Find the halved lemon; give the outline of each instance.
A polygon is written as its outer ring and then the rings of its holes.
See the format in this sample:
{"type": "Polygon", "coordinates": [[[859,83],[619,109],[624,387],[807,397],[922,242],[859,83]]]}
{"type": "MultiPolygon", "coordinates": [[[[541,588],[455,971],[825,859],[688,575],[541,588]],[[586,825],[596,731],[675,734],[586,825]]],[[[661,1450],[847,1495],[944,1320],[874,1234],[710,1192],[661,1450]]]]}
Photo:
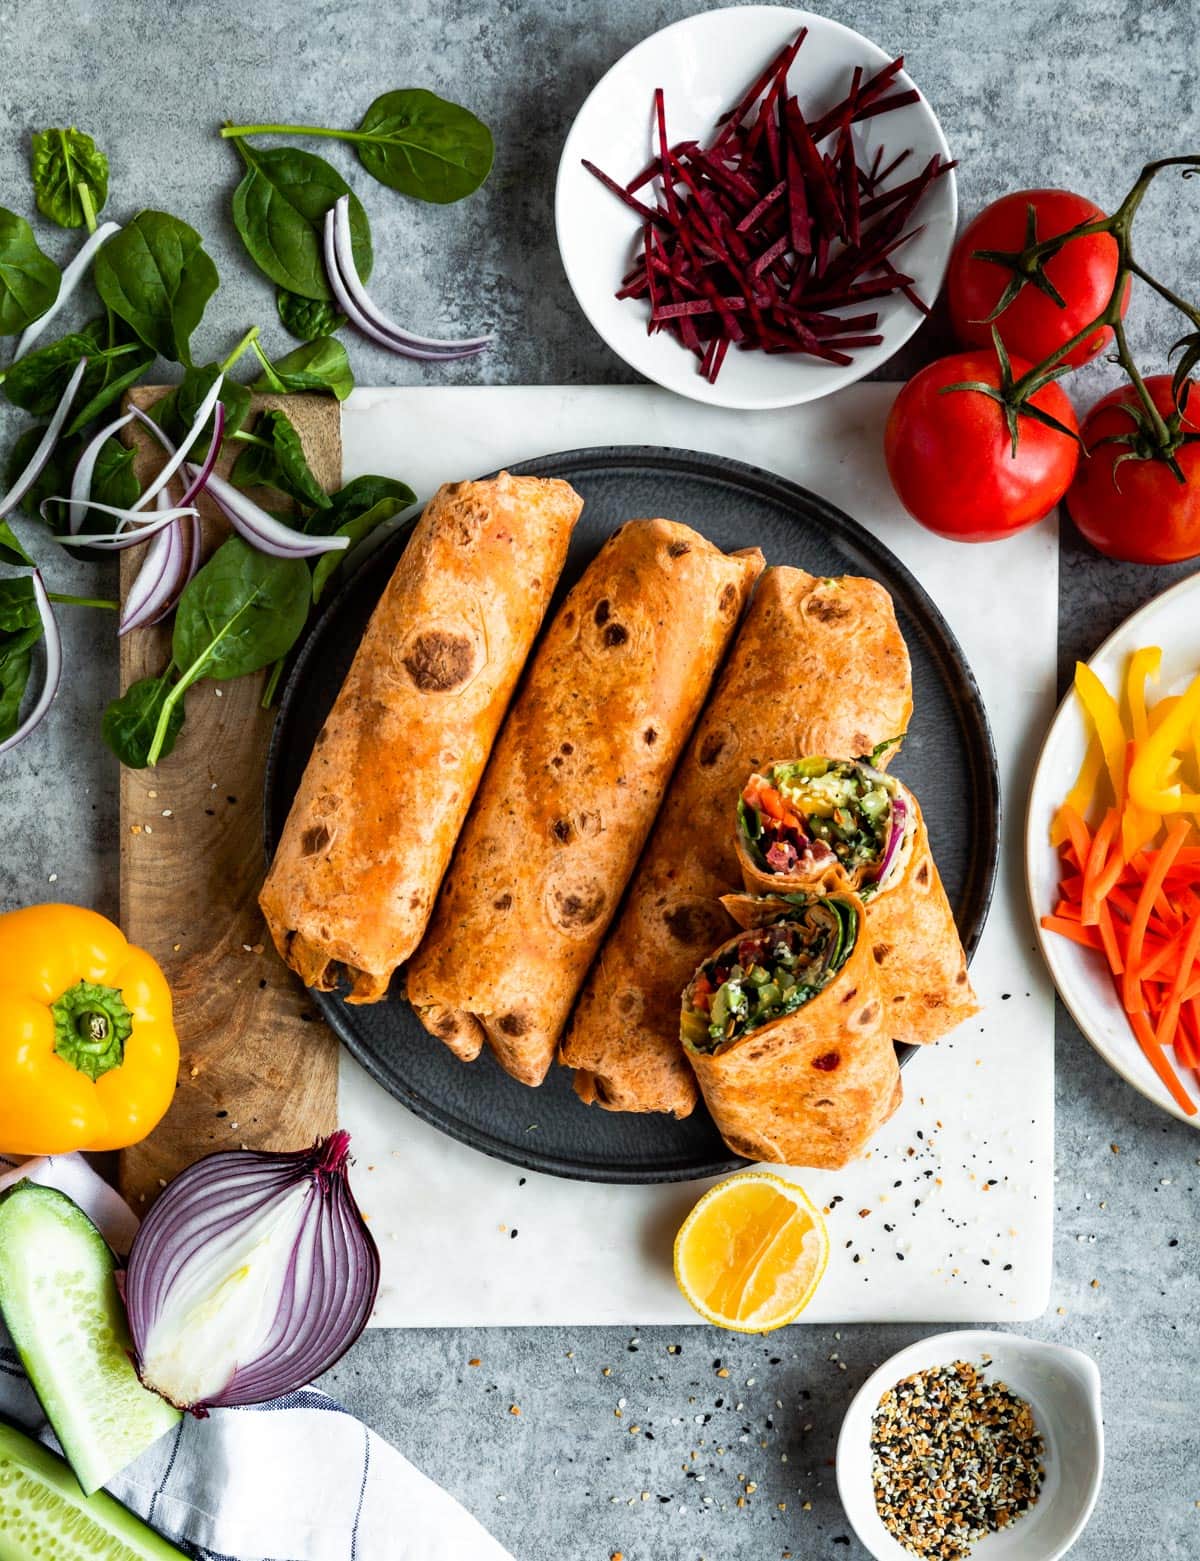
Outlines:
{"type": "Polygon", "coordinates": [[[674,1250],[674,1272],[681,1291],[699,1314],[716,1326],[747,1333],[765,1333],[793,1321],[809,1303],[825,1271],[830,1247],[824,1220],[803,1189],[767,1172],[751,1171],[735,1175],[708,1191],[693,1208],[677,1234],[674,1250]]]}

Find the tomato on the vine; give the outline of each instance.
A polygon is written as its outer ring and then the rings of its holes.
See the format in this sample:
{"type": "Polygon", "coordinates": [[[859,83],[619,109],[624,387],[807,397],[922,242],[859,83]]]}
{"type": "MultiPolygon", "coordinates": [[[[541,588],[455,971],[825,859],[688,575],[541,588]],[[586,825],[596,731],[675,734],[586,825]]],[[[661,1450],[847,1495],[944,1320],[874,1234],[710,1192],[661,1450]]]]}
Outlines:
{"type": "MultiPolygon", "coordinates": [[[[1081,460],[1066,499],[1067,512],[1082,535],[1104,555],[1126,561],[1155,564],[1178,562],[1200,554],[1200,406],[1184,415],[1178,427],[1179,442],[1172,454],[1185,480],[1181,482],[1164,459],[1153,456],[1154,443],[1145,430],[1145,414],[1133,384],[1124,384],[1105,396],[1086,414],[1081,436],[1088,455],[1081,460]]],[[[1170,375],[1148,376],[1145,384],[1155,407],[1165,420],[1176,410],[1170,375]]]]}
{"type": "MultiPolygon", "coordinates": [[[[962,232],[953,250],[948,273],[948,298],[954,332],[963,346],[990,346],[993,322],[1010,354],[1040,363],[1100,314],[1110,300],[1117,276],[1118,246],[1111,233],[1103,232],[1074,238],[1040,265],[1041,282],[1036,274],[1027,278],[994,321],[988,319],[1020,272],[1000,261],[977,258],[976,251],[998,252],[1016,257],[1031,243],[1057,237],[1075,226],[1105,217],[1101,209],[1085,197],[1063,190],[1039,189],[1013,192],[986,206],[962,232]]],[[[1111,339],[1112,330],[1104,325],[1066,354],[1063,361],[1077,367],[1100,353],[1111,339]]],[[[1129,305],[1128,281],[1122,299],[1122,316],[1129,305]]]]}
{"type": "MultiPolygon", "coordinates": [[[[885,432],[885,456],[893,486],[908,512],[929,530],[960,541],[1000,540],[1037,522],[1052,510],[1069,486],[1077,464],[1079,447],[1073,438],[1024,414],[1018,414],[1018,439],[1015,455],[1004,407],[984,391],[946,389],[965,380],[1000,388],[1003,379],[995,350],[950,355],[921,369],[901,390],[891,410],[885,432]]],[[[1058,384],[1048,383],[1035,393],[1030,402],[1076,433],[1078,426],[1072,406],[1058,384]]],[[[1015,357],[1011,365],[1013,378],[1020,378],[1030,365],[1015,357]]]]}

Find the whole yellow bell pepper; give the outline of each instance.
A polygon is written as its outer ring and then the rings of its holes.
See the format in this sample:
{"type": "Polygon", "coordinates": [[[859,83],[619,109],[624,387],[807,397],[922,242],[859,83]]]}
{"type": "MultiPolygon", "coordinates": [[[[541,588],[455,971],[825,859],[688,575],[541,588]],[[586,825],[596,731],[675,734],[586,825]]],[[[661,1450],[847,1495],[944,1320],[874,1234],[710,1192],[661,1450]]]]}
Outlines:
{"type": "Polygon", "coordinates": [[[170,990],[160,968],[145,951],[131,946],[117,927],[93,910],[62,904],[43,904],[0,914],[0,1151],[21,1155],[59,1154],[75,1150],[114,1150],[138,1142],[152,1130],[170,1105],[177,1077],[179,1049],[173,1024],[170,990]]]}

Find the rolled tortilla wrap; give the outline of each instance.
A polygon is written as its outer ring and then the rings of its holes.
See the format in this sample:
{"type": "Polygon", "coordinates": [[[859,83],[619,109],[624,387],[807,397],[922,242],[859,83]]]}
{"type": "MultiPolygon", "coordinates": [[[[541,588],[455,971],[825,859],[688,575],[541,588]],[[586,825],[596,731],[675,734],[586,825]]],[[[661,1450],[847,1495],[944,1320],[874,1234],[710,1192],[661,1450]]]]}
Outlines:
{"type": "Polygon", "coordinates": [[[786,566],[766,570],[717,686],[678,768],[618,918],[584,987],[561,1055],[576,1071],[574,1085],[581,1098],[613,1110],[691,1113],[697,1098],[696,1081],[678,1042],[679,994],[702,959],[734,929],[717,899],[740,882],[731,817],[747,772],[781,752],[867,752],[904,734],[912,709],[910,663],[889,595],[877,582],[852,576],[827,581],[786,566]]]}
{"type": "Polygon", "coordinates": [[[861,895],[867,908],[867,928],[876,964],[885,1027],[896,1041],[930,1044],[978,1010],[955,920],[933,857],[920,805],[906,785],[863,760],[812,757],[774,762],[748,778],[736,810],[737,849],[745,888],[755,894],[834,886],[849,887],[861,895]]]}
{"type": "Polygon", "coordinates": [[[797,896],[782,918],[737,934],[704,961],[683,992],[680,1037],[713,1119],[729,1147],[749,1159],[835,1170],[859,1155],[900,1099],[899,1071],[893,1045],[883,1028],[871,952],[864,936],[864,908],[857,895],[841,891],[819,896],[797,896]]]}
{"type": "Polygon", "coordinates": [[[444,486],[426,506],[371,619],[348,675],[312,751],[259,899],[278,952],[308,985],[327,991],[347,976],[350,1002],[374,1002],[385,995],[392,973],[416,948],[427,924],[437,891],[512,693],[556,585],[583,501],[566,482],[501,474],[495,479],[444,486]]]}
{"type": "Polygon", "coordinates": [[[508,718],[452,863],[425,941],[407,970],[408,995],[426,1027],[465,1058],[477,1055],[485,1039],[510,1075],[533,1086],[544,1077],[580,984],[608,926],[653,821],[666,785],[762,565],[761,553],[726,556],[691,528],[666,520],[631,521],[609,538],[550,624],[508,718]]]}

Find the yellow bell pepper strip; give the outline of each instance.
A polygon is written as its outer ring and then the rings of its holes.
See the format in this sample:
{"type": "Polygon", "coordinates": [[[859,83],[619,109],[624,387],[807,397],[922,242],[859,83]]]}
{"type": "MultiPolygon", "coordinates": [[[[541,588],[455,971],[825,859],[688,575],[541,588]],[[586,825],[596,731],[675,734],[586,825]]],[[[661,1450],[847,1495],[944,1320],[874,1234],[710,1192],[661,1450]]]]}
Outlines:
{"type": "MultiPolygon", "coordinates": [[[[1159,646],[1138,647],[1130,657],[1126,680],[1126,698],[1132,731],[1132,744],[1130,750],[1130,766],[1139,746],[1145,743],[1149,735],[1145,693],[1147,680],[1157,684],[1161,666],[1162,652],[1159,646]]],[[[1157,835],[1160,824],[1158,816],[1142,811],[1127,797],[1122,820],[1121,832],[1124,858],[1128,862],[1137,850],[1151,843],[1157,835]]]]}
{"type": "MultiPolygon", "coordinates": [[[[1063,803],[1082,819],[1087,816],[1104,763],[1104,757],[1099,739],[1094,732],[1090,737],[1086,753],[1075,782],[1063,803]]],[[[1069,833],[1061,809],[1055,816],[1051,828],[1051,844],[1057,847],[1069,839],[1069,833]]]]}
{"type": "Polygon", "coordinates": [[[119,929],[95,911],[69,905],[44,903],[0,915],[0,1151],[22,1156],[123,1148],[144,1139],[166,1112],[175,1087],[179,1056],[169,987],[157,963],[144,951],[129,945],[119,929]]]}
{"type": "Polygon", "coordinates": [[[1074,683],[1076,692],[1092,722],[1101,746],[1113,793],[1113,800],[1118,809],[1124,808],[1125,772],[1127,737],[1121,721],[1117,702],[1090,667],[1083,663],[1076,663],[1074,683]]]}
{"type": "Polygon", "coordinates": [[[1184,791],[1178,785],[1170,790],[1164,789],[1171,762],[1200,716],[1200,676],[1197,676],[1140,748],[1130,769],[1129,788],[1131,798],[1140,809],[1161,814],[1200,813],[1200,793],[1184,791]]]}

